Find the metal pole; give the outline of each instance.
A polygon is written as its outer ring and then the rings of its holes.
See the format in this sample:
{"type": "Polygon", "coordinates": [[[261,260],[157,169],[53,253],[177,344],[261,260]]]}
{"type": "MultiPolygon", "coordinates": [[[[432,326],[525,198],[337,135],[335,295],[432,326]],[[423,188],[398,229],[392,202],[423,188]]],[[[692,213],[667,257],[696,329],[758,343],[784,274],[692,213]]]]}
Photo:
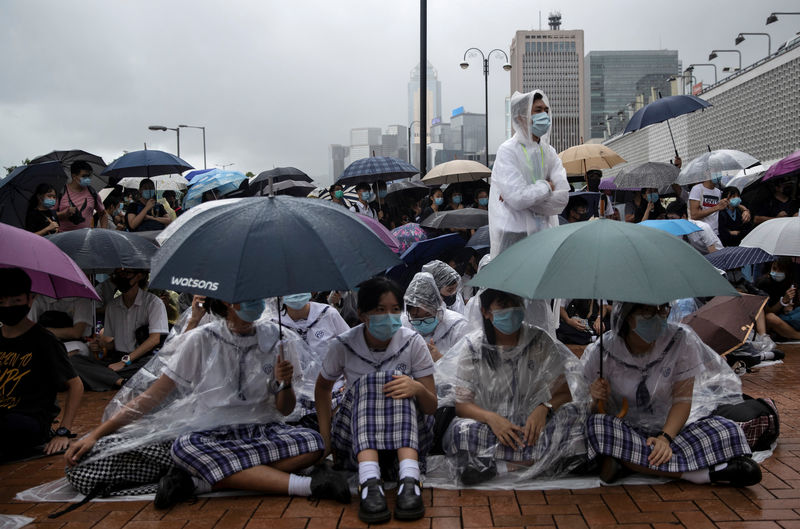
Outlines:
{"type": "Polygon", "coordinates": [[[408,158],[408,162],[411,163],[411,125],[407,130],[408,134],[407,152],[408,158]]]}
{"type": "Polygon", "coordinates": [[[427,0],[420,0],[420,121],[421,132],[420,145],[420,162],[419,167],[421,177],[425,177],[427,161],[426,157],[427,153],[427,0]]]}
{"type": "Polygon", "coordinates": [[[489,150],[488,127],[489,120],[488,119],[488,85],[489,63],[489,55],[484,60],[484,68],[485,90],[485,135],[486,133],[485,142],[485,165],[489,168],[489,150]]]}
{"type": "Polygon", "coordinates": [[[177,126],[174,130],[176,131],[177,143],[177,155],[180,159],[180,128],[178,127],[177,126]]]}
{"type": "Polygon", "coordinates": [[[204,125],[202,128],[203,143],[204,161],[204,169],[207,169],[206,154],[206,130],[204,125]]]}

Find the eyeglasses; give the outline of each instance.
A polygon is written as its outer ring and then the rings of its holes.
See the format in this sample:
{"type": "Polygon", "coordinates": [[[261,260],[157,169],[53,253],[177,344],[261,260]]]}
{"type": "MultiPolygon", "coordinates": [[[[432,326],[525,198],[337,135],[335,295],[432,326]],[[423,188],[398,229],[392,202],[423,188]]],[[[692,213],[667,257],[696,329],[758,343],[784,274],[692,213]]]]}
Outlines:
{"type": "Polygon", "coordinates": [[[436,318],[434,317],[425,317],[423,318],[414,318],[409,320],[412,324],[416,322],[416,323],[421,324],[419,323],[428,325],[434,323],[434,322],[436,318]]]}
{"type": "Polygon", "coordinates": [[[663,317],[667,317],[671,310],[671,306],[667,304],[657,306],[645,305],[638,308],[636,312],[645,319],[650,319],[658,315],[663,317]]]}

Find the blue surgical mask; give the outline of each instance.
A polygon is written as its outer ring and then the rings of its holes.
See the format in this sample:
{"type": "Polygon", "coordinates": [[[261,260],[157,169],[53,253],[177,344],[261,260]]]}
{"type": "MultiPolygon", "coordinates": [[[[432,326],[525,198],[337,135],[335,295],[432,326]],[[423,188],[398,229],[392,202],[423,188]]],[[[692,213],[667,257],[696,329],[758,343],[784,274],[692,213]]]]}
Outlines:
{"type": "Polygon", "coordinates": [[[412,325],[416,331],[423,335],[427,335],[433,332],[437,326],[439,322],[438,317],[426,317],[428,318],[414,319],[409,319],[412,325]]]}
{"type": "Polygon", "coordinates": [[[532,116],[531,121],[531,125],[530,130],[531,134],[535,136],[540,138],[546,134],[549,130],[551,125],[550,115],[545,112],[541,112],[532,116]]]}
{"type": "Polygon", "coordinates": [[[287,295],[282,298],[284,304],[290,308],[294,310],[299,310],[303,308],[308,304],[312,297],[310,293],[299,293],[297,294],[287,295]]]}
{"type": "Polygon", "coordinates": [[[438,206],[442,205],[443,203],[443,197],[437,197],[435,198],[434,199],[434,204],[438,206]]]}
{"type": "Polygon", "coordinates": [[[124,210],[121,204],[116,210],[113,214],[118,216],[124,214],[124,210]]]}
{"type": "Polygon", "coordinates": [[[647,196],[647,200],[652,203],[654,203],[658,201],[659,199],[659,194],[657,193],[648,193],[647,196]]]}
{"type": "Polygon", "coordinates": [[[236,310],[236,313],[241,320],[248,322],[255,322],[262,314],[266,307],[266,299],[258,299],[256,300],[252,300],[240,302],[240,309],[236,310]]]}
{"type": "Polygon", "coordinates": [[[454,195],[452,198],[452,203],[456,205],[457,205],[461,204],[462,200],[462,196],[460,195],[454,195]]]}
{"type": "Polygon", "coordinates": [[[362,191],[361,193],[360,191],[360,196],[363,201],[368,202],[370,201],[371,192],[369,191],[362,191]]]}
{"type": "Polygon", "coordinates": [[[520,328],[524,318],[524,309],[521,307],[513,307],[510,308],[492,311],[492,323],[496,330],[506,335],[511,335],[518,331],[520,328]]]}
{"type": "Polygon", "coordinates": [[[382,199],[386,197],[388,194],[388,190],[382,189],[381,188],[378,192],[378,197],[382,199]]]}
{"type": "Polygon", "coordinates": [[[489,201],[488,197],[480,197],[482,198],[478,198],[478,204],[481,206],[487,206],[489,201]]]}
{"type": "Polygon", "coordinates": [[[772,271],[771,270],[770,275],[773,280],[777,282],[781,282],[785,280],[786,275],[782,272],[778,272],[772,271]]]}
{"type": "Polygon", "coordinates": [[[648,343],[653,343],[663,333],[667,326],[667,319],[661,316],[656,315],[648,319],[640,315],[635,315],[634,319],[636,323],[634,331],[641,339],[648,343]]]}
{"type": "Polygon", "coordinates": [[[720,173],[712,173],[711,178],[711,180],[713,184],[717,185],[721,182],[722,178],[722,174],[720,173]]]}
{"type": "Polygon", "coordinates": [[[730,206],[734,208],[737,208],[741,203],[741,198],[737,197],[733,198],[732,197],[729,201],[730,206]]]}
{"type": "Polygon", "coordinates": [[[81,186],[86,187],[90,186],[91,184],[91,177],[82,177],[79,182],[81,186]]]}
{"type": "Polygon", "coordinates": [[[56,204],[56,200],[53,198],[44,198],[42,202],[44,207],[50,209],[54,208],[56,204]]]}
{"type": "Polygon", "coordinates": [[[401,314],[388,313],[384,314],[370,315],[368,322],[368,331],[373,337],[382,342],[390,340],[393,336],[402,326],[401,314]]]}
{"type": "Polygon", "coordinates": [[[146,200],[148,200],[155,197],[155,190],[146,189],[140,191],[142,197],[146,200]]]}

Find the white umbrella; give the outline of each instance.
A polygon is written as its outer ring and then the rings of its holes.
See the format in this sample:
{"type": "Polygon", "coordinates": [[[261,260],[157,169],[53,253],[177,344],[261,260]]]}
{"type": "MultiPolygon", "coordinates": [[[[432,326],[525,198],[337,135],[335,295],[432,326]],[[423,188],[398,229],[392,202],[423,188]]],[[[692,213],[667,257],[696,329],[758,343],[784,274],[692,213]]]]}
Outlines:
{"type": "Polygon", "coordinates": [[[739,246],[759,248],[775,256],[800,256],[800,217],[787,217],[785,218],[775,218],[764,222],[751,231],[741,242],[739,246]]]}
{"type": "Polygon", "coordinates": [[[752,167],[748,169],[744,169],[738,172],[729,180],[726,183],[723,178],[724,185],[727,187],[732,186],[738,188],[741,193],[745,188],[759,180],[769,168],[769,165],[757,165],[759,166],[752,167]]]}
{"type": "MultiPolygon", "coordinates": [[[[185,190],[188,186],[188,181],[182,176],[178,174],[171,174],[169,175],[161,175],[150,177],[155,186],[156,190],[164,191],[168,190],[179,191],[185,190]]],[[[129,188],[138,189],[140,183],[143,178],[141,177],[127,177],[120,180],[118,184],[124,188],[129,188]]]]}
{"type": "Polygon", "coordinates": [[[211,209],[228,204],[231,204],[243,199],[239,198],[234,198],[230,199],[224,199],[214,200],[202,203],[187,210],[181,215],[159,232],[156,238],[156,242],[161,245],[183,226],[189,220],[195,216],[211,209]]]}
{"type": "Polygon", "coordinates": [[[758,163],[758,160],[749,154],[739,151],[730,149],[722,149],[705,153],[695,158],[685,165],[678,176],[677,183],[681,185],[687,185],[701,182],[712,179],[713,173],[719,173],[730,170],[738,170],[753,166],[758,163]]]}

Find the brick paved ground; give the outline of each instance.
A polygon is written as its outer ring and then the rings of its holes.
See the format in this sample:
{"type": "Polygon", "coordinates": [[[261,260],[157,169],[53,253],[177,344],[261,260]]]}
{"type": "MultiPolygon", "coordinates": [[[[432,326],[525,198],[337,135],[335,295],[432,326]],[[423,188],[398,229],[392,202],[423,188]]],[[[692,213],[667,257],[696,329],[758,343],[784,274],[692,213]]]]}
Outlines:
{"type": "MultiPolygon", "coordinates": [[[[426,489],[424,493],[427,509],[425,519],[410,523],[391,522],[381,527],[446,529],[464,527],[596,528],[657,529],[684,527],[695,529],[717,528],[728,529],[800,529],[800,416],[794,406],[800,402],[800,390],[797,386],[800,363],[800,346],[785,348],[789,355],[785,365],[773,366],[745,376],[744,391],[755,396],[772,396],[778,404],[782,421],[780,444],[773,457],[763,465],[764,478],[761,484],[746,490],[675,482],[653,486],[615,486],[584,490],[526,491],[451,491],[426,489]]],[[[66,504],[48,503],[34,504],[17,502],[12,499],[18,491],[64,476],[60,455],[25,463],[0,466],[0,514],[25,514],[36,519],[32,526],[48,529],[255,529],[303,528],[308,529],[366,527],[357,518],[357,502],[345,507],[332,502],[311,503],[307,499],[276,497],[212,498],[176,507],[168,511],[156,511],[150,502],[92,502],[56,520],[47,519],[47,514],[64,508],[66,504]]],[[[111,393],[88,394],[85,408],[78,417],[78,431],[84,432],[96,424],[111,393]]]]}

